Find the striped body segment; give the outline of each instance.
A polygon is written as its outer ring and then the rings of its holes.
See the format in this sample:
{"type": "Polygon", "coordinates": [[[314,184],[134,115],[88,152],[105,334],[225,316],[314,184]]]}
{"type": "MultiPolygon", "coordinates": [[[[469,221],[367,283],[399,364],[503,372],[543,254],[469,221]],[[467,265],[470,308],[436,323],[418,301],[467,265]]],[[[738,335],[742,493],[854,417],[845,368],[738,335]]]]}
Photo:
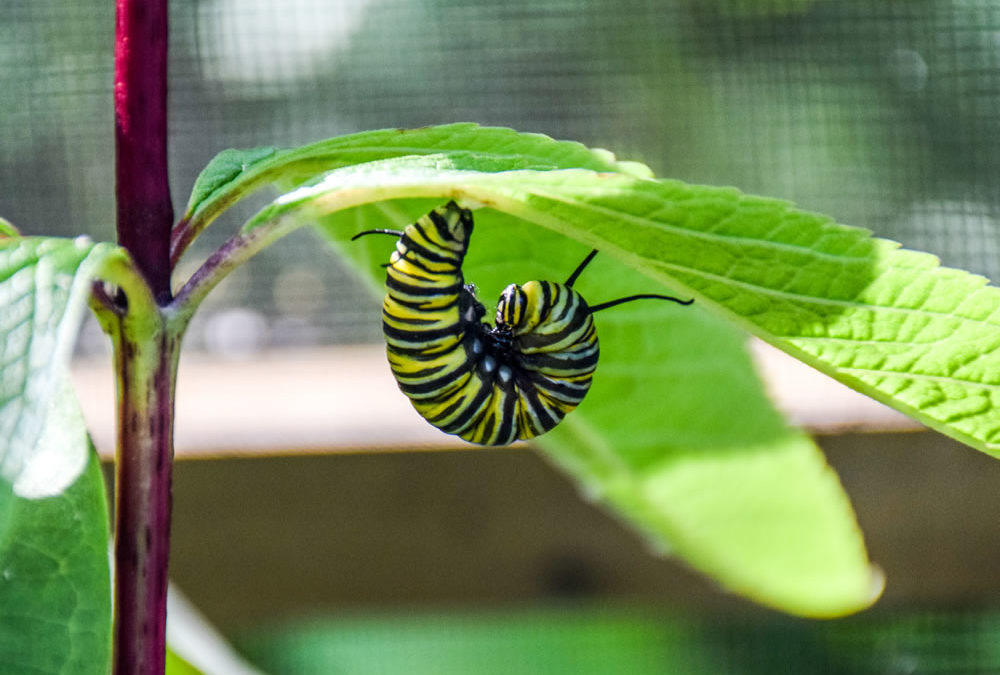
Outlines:
{"type": "Polygon", "coordinates": [[[486,308],[476,299],[473,286],[465,284],[462,266],[473,228],[472,213],[451,201],[403,230],[387,268],[387,292],[383,305],[383,324],[390,366],[399,386],[423,417],[441,430],[477,444],[500,445],[535,437],[553,428],[582,401],[589,388],[600,355],[595,325],[588,304],[569,285],[546,281],[531,281],[521,286],[510,284],[499,298],[494,327],[484,322],[486,308]]]}

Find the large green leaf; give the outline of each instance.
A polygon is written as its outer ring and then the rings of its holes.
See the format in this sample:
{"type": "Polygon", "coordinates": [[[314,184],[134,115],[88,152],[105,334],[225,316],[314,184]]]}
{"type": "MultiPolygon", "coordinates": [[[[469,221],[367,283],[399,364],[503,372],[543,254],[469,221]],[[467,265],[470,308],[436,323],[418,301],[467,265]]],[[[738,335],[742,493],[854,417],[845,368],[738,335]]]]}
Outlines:
{"type": "MultiPolygon", "coordinates": [[[[766,399],[746,351],[742,333],[699,308],[647,301],[609,310],[596,316],[601,343],[601,359],[592,389],[579,409],[537,443],[581,484],[585,494],[609,504],[647,534],[658,548],[667,548],[733,590],[758,601],[796,614],[829,616],[864,607],[877,597],[881,582],[868,566],[862,540],[846,497],[818,449],[805,434],[788,428],[766,399]]],[[[490,307],[505,284],[536,278],[564,280],[587,252],[587,248],[556,234],[491,210],[480,210],[465,268],[467,280],[477,284],[481,299],[490,307]]],[[[367,227],[402,225],[433,206],[434,200],[408,200],[358,207],[323,219],[322,234],[377,287],[384,283],[383,267],[395,242],[371,237],[348,243],[349,235],[367,227]]],[[[594,303],[653,289],[652,281],[608,256],[598,256],[575,286],[594,303]]]]}
{"type": "MultiPolygon", "coordinates": [[[[561,144],[508,132],[502,144],[488,131],[466,126],[462,142],[443,147],[433,129],[414,132],[409,145],[379,146],[374,154],[306,151],[309,161],[288,160],[295,153],[266,158],[268,180],[301,184],[303,171],[340,166],[276,200],[246,225],[247,241],[267,241],[308,221],[323,221],[325,235],[378,286],[391,243],[372,238],[347,245],[350,234],[379,224],[404,224],[449,197],[482,208],[466,271],[490,299],[505,283],[536,278],[564,279],[590,246],[604,253],[578,286],[593,303],[666,285],[674,294],[695,296],[698,309],[637,304],[599,315],[603,358],[592,392],[577,412],[539,443],[592,494],[606,500],[655,539],[730,588],[766,604],[804,615],[830,616],[851,611],[873,602],[881,586],[870,568],[847,499],[813,443],[781,421],[762,395],[739,336],[723,325],[738,325],[859,389],[985,451],[996,453],[999,417],[993,406],[1000,332],[993,317],[1000,296],[979,277],[939,267],[935,259],[775,200],[745,195],[736,190],[656,180],[599,152],[587,156],[606,165],[567,169],[563,161],[538,159],[561,144]],[[347,166],[341,165],[405,152],[411,155],[347,166]],[[518,159],[520,148],[533,148],[535,155],[518,159]],[[420,132],[433,142],[420,147],[420,132]]],[[[241,174],[229,195],[254,185],[241,174]]]]}
{"type": "MultiPolygon", "coordinates": [[[[938,267],[936,260],[775,200],[748,196],[733,190],[584,170],[471,171],[468,156],[455,163],[448,152],[340,168],[277,200],[249,223],[248,230],[264,225],[279,229],[385,199],[445,197],[486,206],[478,220],[494,223],[478,229],[468,262],[469,277],[485,288],[533,278],[564,278],[573,265],[562,252],[572,248],[550,235],[559,233],[589,246],[644,274],[646,288],[655,281],[697,298],[699,306],[742,326],[833,375],[981,449],[993,451],[999,421],[991,396],[1000,375],[995,362],[1000,330],[991,318],[1000,296],[979,277],[938,267]],[[476,270],[477,255],[488,259],[476,270]]],[[[877,577],[869,569],[845,496],[810,441],[786,428],[764,402],[733,337],[727,347],[718,326],[677,330],[693,311],[635,306],[599,317],[604,354],[593,393],[559,430],[539,441],[592,492],[604,498],[676,552],[729,587],[761,602],[806,615],[834,615],[864,606],[878,595],[877,577]],[[675,344],[664,326],[687,339],[675,344]],[[607,336],[627,316],[633,322],[607,336]]],[[[328,237],[342,243],[356,229],[356,212],[325,219],[328,237]]],[[[627,275],[606,269],[597,282],[603,301],[627,275]]],[[[407,221],[417,214],[403,202],[390,207],[407,221]]],[[[362,255],[370,274],[374,243],[366,243],[362,255]]],[[[646,290],[632,278],[627,292],[646,290]]]]}
{"type": "Polygon", "coordinates": [[[111,595],[108,553],[109,530],[105,487],[97,456],[89,444],[85,431],[78,427],[73,443],[90,458],[85,469],[70,487],[57,496],[36,499],[18,496],[14,499],[10,524],[0,543],[0,670],[7,675],[107,675],[111,658],[111,595]]]}
{"type": "Polygon", "coordinates": [[[320,181],[279,198],[249,224],[318,219],[329,213],[372,201],[405,197],[454,197],[485,205],[595,247],[680,294],[691,293],[705,307],[848,384],[969,445],[994,455],[1000,452],[1000,316],[1000,291],[981,277],[941,266],[933,255],[900,249],[894,242],[871,237],[869,231],[838,224],[826,216],[799,210],[786,202],[743,194],[736,190],[578,170],[487,173],[442,170],[447,158],[396,159],[332,171],[320,181]]]}

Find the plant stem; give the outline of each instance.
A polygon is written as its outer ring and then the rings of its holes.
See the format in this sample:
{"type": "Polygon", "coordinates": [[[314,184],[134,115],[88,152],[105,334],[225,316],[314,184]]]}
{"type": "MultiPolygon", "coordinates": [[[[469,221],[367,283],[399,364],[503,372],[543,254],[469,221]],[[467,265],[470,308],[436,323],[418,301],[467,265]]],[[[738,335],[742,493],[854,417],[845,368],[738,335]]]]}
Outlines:
{"type": "Polygon", "coordinates": [[[163,675],[165,664],[167,569],[170,536],[174,385],[181,337],[160,324],[154,332],[130,326],[130,318],[125,316],[114,333],[118,397],[118,426],[119,440],[116,467],[115,609],[116,613],[115,674],[120,675],[163,675]]]}
{"type": "Polygon", "coordinates": [[[122,290],[114,309],[98,313],[115,346],[118,419],[115,537],[115,626],[114,671],[117,675],[162,675],[165,669],[166,599],[170,525],[174,387],[181,329],[168,326],[171,273],[169,250],[173,214],[167,171],[167,0],[116,0],[114,105],[115,117],[117,225],[118,240],[134,262],[118,266],[108,278],[122,290]]]}
{"type": "Polygon", "coordinates": [[[176,319],[176,313],[158,307],[146,283],[127,253],[121,251],[105,259],[98,276],[120,289],[117,301],[102,290],[95,293],[91,303],[104,330],[111,336],[115,353],[118,445],[116,463],[115,572],[115,625],[114,672],[118,675],[163,675],[165,664],[167,568],[170,529],[174,399],[177,364],[185,322],[176,319]]]}
{"type": "Polygon", "coordinates": [[[160,304],[169,302],[171,268],[169,260],[170,233],[173,217],[167,170],[167,0],[117,0],[114,107],[115,112],[117,229],[119,243],[129,251],[160,304]]]}

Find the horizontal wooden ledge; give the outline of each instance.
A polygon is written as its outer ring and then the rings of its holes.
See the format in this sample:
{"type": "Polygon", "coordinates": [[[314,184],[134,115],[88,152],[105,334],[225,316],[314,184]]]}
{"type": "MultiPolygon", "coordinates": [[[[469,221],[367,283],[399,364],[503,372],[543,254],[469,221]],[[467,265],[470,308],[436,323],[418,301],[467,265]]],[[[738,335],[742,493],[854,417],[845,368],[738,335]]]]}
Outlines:
{"type": "MultiPolygon", "coordinates": [[[[392,379],[381,344],[258,353],[244,359],[226,359],[199,354],[186,354],[180,364],[175,441],[176,453],[181,457],[315,452],[440,449],[469,447],[464,442],[435,430],[418,416],[392,379]]],[[[921,428],[915,421],[854,391],[773,348],[755,340],[751,349],[771,397],[792,422],[817,433],[832,433],[913,430],[921,428]]],[[[109,360],[88,360],[74,363],[73,375],[89,429],[102,456],[111,457],[114,451],[114,386],[109,360]]]]}

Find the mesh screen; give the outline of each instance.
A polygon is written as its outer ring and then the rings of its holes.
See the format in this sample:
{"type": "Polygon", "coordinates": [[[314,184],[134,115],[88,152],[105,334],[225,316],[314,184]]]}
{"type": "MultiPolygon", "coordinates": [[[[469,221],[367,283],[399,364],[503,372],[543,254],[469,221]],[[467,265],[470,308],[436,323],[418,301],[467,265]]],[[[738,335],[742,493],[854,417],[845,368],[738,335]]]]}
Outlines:
{"type": "MultiPolygon", "coordinates": [[[[617,0],[510,0],[500,3],[459,0],[173,0],[171,12],[171,171],[178,210],[198,172],[217,151],[230,146],[291,145],[370,128],[473,121],[545,133],[615,150],[620,157],[648,162],[659,175],[698,182],[735,185],[746,191],[781,197],[939,255],[944,262],[998,278],[998,193],[995,180],[1000,151],[1000,4],[990,0],[772,0],[617,0]]],[[[113,238],[111,83],[113,4],[110,0],[4,0],[0,13],[0,212],[29,233],[73,234],[82,230],[102,239],[113,238]]],[[[378,340],[378,305],[304,232],[279,244],[227,282],[193,328],[187,344],[204,349],[378,340]]],[[[208,254],[252,208],[252,204],[208,231],[194,253],[208,254]]]]}

